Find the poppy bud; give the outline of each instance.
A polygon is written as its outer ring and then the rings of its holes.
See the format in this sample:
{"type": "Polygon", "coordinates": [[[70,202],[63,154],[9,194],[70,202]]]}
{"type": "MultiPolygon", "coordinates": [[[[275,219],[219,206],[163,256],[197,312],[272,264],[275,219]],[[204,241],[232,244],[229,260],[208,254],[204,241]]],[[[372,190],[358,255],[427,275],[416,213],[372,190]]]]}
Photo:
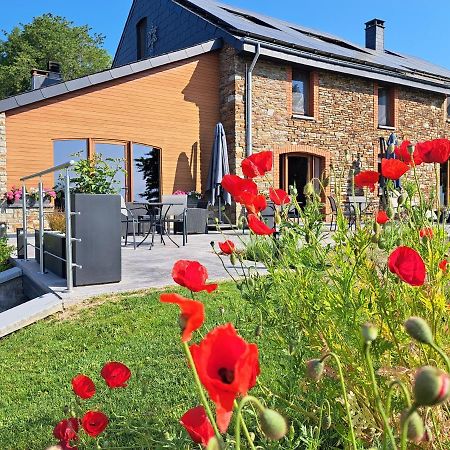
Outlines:
{"type": "Polygon", "coordinates": [[[367,322],[366,323],[362,325],[362,334],[363,338],[366,343],[372,342],[377,339],[378,333],[378,329],[372,323],[368,322],[367,322]]]}
{"type": "Polygon", "coordinates": [[[275,224],[277,225],[281,225],[282,222],[281,217],[278,211],[276,211],[275,216],[275,224]]]}
{"type": "Polygon", "coordinates": [[[216,437],[214,435],[208,442],[208,446],[207,444],[206,450],[221,450],[223,447],[216,437]]]}
{"type": "Polygon", "coordinates": [[[219,219],[216,217],[214,220],[215,223],[218,224],[219,224],[219,219]]]}
{"type": "Polygon", "coordinates": [[[291,186],[290,188],[290,192],[293,196],[297,196],[298,192],[298,190],[295,186],[291,186]]]}
{"type": "Polygon", "coordinates": [[[312,359],[306,362],[306,374],[311,380],[315,381],[319,381],[324,371],[325,366],[323,362],[319,359],[312,359]]]}
{"type": "Polygon", "coordinates": [[[373,231],[376,233],[374,234],[379,234],[381,230],[381,228],[380,224],[375,221],[373,225],[373,231]]]}
{"type": "Polygon", "coordinates": [[[379,240],[379,236],[376,234],[371,237],[371,242],[377,244],[379,240]]]}
{"type": "Polygon", "coordinates": [[[395,213],[395,212],[392,206],[390,204],[386,210],[386,213],[389,218],[392,219],[394,217],[395,213]]]}
{"type": "Polygon", "coordinates": [[[386,247],[386,242],[385,240],[380,238],[378,241],[378,248],[382,250],[384,250],[386,247]]]}
{"type": "Polygon", "coordinates": [[[407,148],[408,151],[410,155],[413,155],[414,151],[414,149],[415,149],[413,145],[409,145],[407,148]]]}
{"type": "Polygon", "coordinates": [[[274,440],[279,440],[283,438],[287,433],[288,429],[286,421],[283,416],[276,411],[269,409],[265,409],[260,415],[261,428],[264,433],[269,439],[274,440]]]}
{"type": "Polygon", "coordinates": [[[404,325],[406,331],[411,337],[419,342],[430,345],[433,343],[433,335],[431,330],[429,326],[425,320],[419,317],[411,317],[407,319],[404,325]]]}
{"type": "Polygon", "coordinates": [[[397,202],[399,206],[401,206],[405,203],[406,199],[406,196],[403,194],[402,194],[398,197],[397,202]]]}
{"type": "Polygon", "coordinates": [[[213,249],[215,246],[215,242],[213,241],[211,241],[210,244],[213,249]]]}
{"type": "Polygon", "coordinates": [[[330,182],[330,177],[328,176],[324,178],[322,182],[323,188],[327,188],[330,182]]]}
{"type": "MultiPolygon", "coordinates": [[[[415,410],[409,417],[407,428],[407,436],[408,440],[412,442],[417,443],[421,442],[424,438],[426,433],[425,434],[425,429],[423,421],[418,413],[415,410]]],[[[408,410],[404,410],[401,415],[400,420],[401,428],[403,425],[408,413],[408,410]]]]}
{"type": "Polygon", "coordinates": [[[303,192],[305,196],[311,196],[315,193],[314,188],[311,182],[307,182],[305,186],[303,192]]]}
{"type": "Polygon", "coordinates": [[[233,253],[231,254],[230,255],[230,263],[234,266],[236,265],[237,261],[236,255],[233,253]]]}
{"type": "Polygon", "coordinates": [[[413,388],[416,404],[419,406],[433,406],[442,403],[447,400],[449,395],[450,381],[449,375],[433,366],[425,366],[417,371],[413,388]]]}
{"type": "Polygon", "coordinates": [[[259,338],[262,334],[262,326],[261,324],[257,326],[255,330],[255,337],[259,338]]]}

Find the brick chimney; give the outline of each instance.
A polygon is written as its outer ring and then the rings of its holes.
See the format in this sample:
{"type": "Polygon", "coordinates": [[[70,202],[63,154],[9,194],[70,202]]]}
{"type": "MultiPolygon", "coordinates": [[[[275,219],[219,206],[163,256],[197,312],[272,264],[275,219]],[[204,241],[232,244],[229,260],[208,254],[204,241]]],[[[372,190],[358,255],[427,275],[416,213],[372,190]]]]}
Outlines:
{"type": "Polygon", "coordinates": [[[31,77],[32,75],[31,84],[31,90],[39,89],[45,87],[62,82],[63,80],[61,72],[61,68],[60,63],[51,61],[49,61],[47,65],[47,70],[33,69],[31,71],[31,77]]]}
{"type": "Polygon", "coordinates": [[[384,25],[385,21],[378,19],[373,19],[373,20],[366,22],[365,35],[365,46],[370,49],[378,51],[384,51],[384,30],[385,26],[384,25]]]}

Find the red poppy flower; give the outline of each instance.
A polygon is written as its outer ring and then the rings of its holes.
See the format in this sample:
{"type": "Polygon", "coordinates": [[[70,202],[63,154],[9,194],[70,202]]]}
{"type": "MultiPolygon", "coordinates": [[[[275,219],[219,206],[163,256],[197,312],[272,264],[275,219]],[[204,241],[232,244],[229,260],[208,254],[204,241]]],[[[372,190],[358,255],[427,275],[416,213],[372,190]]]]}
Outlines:
{"type": "Polygon", "coordinates": [[[258,188],[255,182],[251,180],[242,178],[236,175],[225,175],[222,180],[221,184],[224,189],[231,194],[236,202],[241,203],[245,203],[246,195],[250,194],[254,196],[258,194],[258,188]]]}
{"type": "Polygon", "coordinates": [[[257,214],[267,208],[267,203],[266,199],[264,195],[255,195],[257,196],[252,196],[247,200],[243,202],[249,214],[257,214]]]}
{"type": "Polygon", "coordinates": [[[426,228],[422,228],[419,232],[420,238],[428,237],[429,239],[433,238],[433,229],[430,227],[424,227],[426,228]]]}
{"type": "Polygon", "coordinates": [[[381,173],[383,177],[393,180],[397,180],[402,176],[409,170],[409,166],[404,162],[397,159],[389,159],[383,158],[381,162],[381,173]]]}
{"type": "Polygon", "coordinates": [[[416,144],[416,151],[419,152],[423,162],[428,163],[438,163],[443,164],[449,160],[450,154],[450,141],[447,139],[437,139],[416,144]]]}
{"type": "Polygon", "coordinates": [[[218,244],[220,249],[224,254],[231,255],[235,250],[235,245],[231,240],[227,240],[224,242],[219,242],[219,244],[218,244]]]}
{"type": "Polygon", "coordinates": [[[448,263],[447,259],[443,259],[439,264],[438,266],[441,271],[446,272],[447,270],[448,263]]]}
{"type": "Polygon", "coordinates": [[[411,158],[411,154],[408,148],[412,145],[410,141],[403,141],[401,145],[395,148],[395,154],[397,158],[406,163],[410,165],[420,165],[423,161],[420,152],[415,148],[411,158]]]}
{"type": "Polygon", "coordinates": [[[375,188],[375,184],[379,181],[379,173],[375,171],[370,170],[366,170],[359,173],[354,177],[354,182],[355,186],[361,188],[365,187],[369,187],[370,191],[374,192],[375,188]]]}
{"type": "Polygon", "coordinates": [[[258,349],[256,345],[248,343],[238,335],[231,323],[218,327],[208,333],[199,345],[194,345],[190,347],[193,359],[201,381],[208,393],[212,401],[216,404],[217,420],[219,429],[222,433],[227,430],[232,414],[234,400],[239,395],[245,396],[248,390],[253,387],[260,372],[258,360],[258,349]]]}
{"type": "Polygon", "coordinates": [[[205,313],[204,306],[201,302],[188,299],[176,294],[160,294],[160,301],[164,303],[170,303],[177,304],[180,308],[181,312],[180,319],[180,323],[182,330],[182,342],[188,342],[192,337],[192,333],[203,325],[205,318],[205,313]]]}
{"type": "Polygon", "coordinates": [[[273,153],[270,151],[262,151],[264,152],[255,153],[250,156],[242,161],[241,165],[242,169],[244,175],[249,178],[253,178],[264,175],[268,172],[272,170],[273,160],[273,153]]]}
{"type": "Polygon", "coordinates": [[[84,375],[80,374],[72,378],[72,386],[74,393],[83,399],[89,399],[94,395],[96,391],[94,382],[88,377],[84,375]]]}
{"type": "Polygon", "coordinates": [[[269,227],[255,215],[251,213],[248,217],[248,225],[249,227],[255,234],[260,235],[270,235],[274,233],[275,229],[269,227]]]}
{"type": "Polygon", "coordinates": [[[272,201],[275,204],[280,206],[283,205],[288,204],[292,201],[291,200],[289,196],[285,190],[281,189],[279,189],[269,188],[269,197],[272,201]]]}
{"type": "Polygon", "coordinates": [[[199,406],[189,410],[184,414],[180,420],[180,422],[186,430],[194,442],[194,443],[201,444],[206,447],[210,439],[215,436],[214,430],[206,414],[205,410],[203,406],[199,406]]]}
{"type": "Polygon", "coordinates": [[[96,437],[104,431],[109,423],[109,419],[106,415],[99,411],[88,411],[81,420],[82,427],[88,435],[92,437],[96,437]]]}
{"type": "Polygon", "coordinates": [[[424,285],[426,273],[425,265],[422,258],[416,250],[406,246],[401,246],[394,250],[388,258],[388,267],[391,272],[397,274],[401,280],[413,286],[419,286],[424,285]]]}
{"type": "Polygon", "coordinates": [[[54,428],[53,433],[54,437],[62,442],[70,443],[70,441],[78,439],[77,434],[79,427],[78,419],[74,418],[70,418],[68,419],[64,419],[59,422],[54,428]]]}
{"type": "Polygon", "coordinates": [[[379,210],[376,216],[376,222],[381,225],[386,223],[389,221],[389,217],[388,217],[386,212],[382,210],[380,212],[379,210]]]}
{"type": "Polygon", "coordinates": [[[174,265],[172,271],[172,277],[176,283],[194,292],[199,292],[204,290],[210,293],[219,287],[217,284],[206,284],[208,277],[207,269],[197,261],[179,260],[174,265]]]}
{"type": "Polygon", "coordinates": [[[129,368],[125,364],[118,362],[110,362],[105,364],[101,371],[101,375],[105,380],[109,388],[121,388],[127,386],[126,382],[128,381],[131,376],[131,372],[129,368]]]}

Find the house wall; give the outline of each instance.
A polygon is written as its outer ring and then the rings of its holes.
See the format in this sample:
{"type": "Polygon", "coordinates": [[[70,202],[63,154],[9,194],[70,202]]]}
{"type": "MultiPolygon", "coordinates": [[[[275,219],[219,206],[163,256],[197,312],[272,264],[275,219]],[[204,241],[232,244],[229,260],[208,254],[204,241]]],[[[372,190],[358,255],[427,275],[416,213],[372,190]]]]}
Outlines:
{"type": "Polygon", "coordinates": [[[137,38],[136,27],[141,18],[147,18],[147,52],[144,57],[155,56],[189,47],[221,36],[222,32],[216,27],[181,7],[170,0],[135,0],[125,27],[122,38],[119,44],[113,64],[114,67],[137,61],[137,38]]]}
{"type": "MultiPolygon", "coordinates": [[[[215,126],[219,119],[219,90],[218,83],[219,61],[217,53],[208,53],[201,56],[148,71],[24,107],[6,112],[7,176],[7,186],[19,185],[19,179],[25,175],[45,169],[53,165],[53,139],[76,139],[87,138],[130,141],[162,148],[162,164],[161,185],[163,194],[169,194],[178,189],[203,191],[207,176],[215,126]]],[[[44,179],[45,186],[53,186],[53,175],[44,179]]],[[[0,142],[0,161],[2,156],[0,142]]]]}
{"type": "MultiPolygon", "coordinates": [[[[326,163],[325,171],[330,174],[330,163],[338,177],[331,177],[330,192],[335,193],[334,185],[338,178],[342,180],[343,192],[349,191],[351,186],[349,175],[352,164],[360,153],[363,170],[378,170],[379,137],[388,137],[391,131],[378,129],[377,122],[377,106],[373,81],[341,74],[321,71],[313,73],[313,87],[316,95],[313,120],[294,118],[291,111],[292,97],[291,90],[292,70],[291,66],[261,58],[256,65],[253,76],[253,151],[274,150],[275,156],[273,178],[274,185],[279,186],[279,158],[283,153],[300,152],[321,157],[326,163]]],[[[444,95],[397,87],[395,94],[395,105],[397,116],[395,132],[399,138],[416,141],[450,136],[450,127],[444,116],[444,95]]],[[[238,174],[245,149],[245,104],[245,64],[251,63],[251,57],[238,56],[233,49],[226,46],[221,53],[221,67],[235,67],[234,77],[226,75],[221,77],[221,99],[226,102],[221,109],[222,119],[229,125],[228,137],[232,147],[236,149],[236,165],[238,174]],[[235,124],[229,117],[234,114],[235,124]]],[[[434,172],[431,165],[424,165],[419,168],[420,186],[427,192],[434,184],[434,172]]]]}

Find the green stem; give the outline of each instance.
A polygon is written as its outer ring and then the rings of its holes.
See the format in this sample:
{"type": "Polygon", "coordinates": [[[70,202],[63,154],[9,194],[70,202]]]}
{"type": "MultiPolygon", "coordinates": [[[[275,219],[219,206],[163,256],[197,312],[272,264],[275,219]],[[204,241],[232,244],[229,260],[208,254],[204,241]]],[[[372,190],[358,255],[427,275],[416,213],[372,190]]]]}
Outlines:
{"type": "Polygon", "coordinates": [[[192,355],[189,347],[187,342],[183,342],[183,348],[185,353],[194,376],[195,383],[202,403],[213,428],[217,439],[220,443],[222,440],[221,435],[208,402],[199,377],[192,355]]]}
{"type": "Polygon", "coordinates": [[[364,345],[364,354],[367,364],[369,371],[370,376],[374,395],[377,407],[381,415],[385,431],[387,434],[394,450],[397,450],[396,442],[391,428],[389,422],[389,420],[384,409],[379,393],[372,361],[370,351],[371,343],[367,341],[364,345]]]}
{"type": "Polygon", "coordinates": [[[404,383],[399,380],[395,380],[389,385],[387,393],[386,410],[387,416],[389,417],[391,413],[391,408],[392,396],[395,387],[399,387],[402,392],[408,407],[412,406],[411,405],[411,401],[409,392],[407,388],[404,383]]]}
{"type": "Polygon", "coordinates": [[[414,403],[409,409],[406,415],[401,428],[401,450],[407,450],[407,439],[408,425],[411,415],[416,411],[417,407],[414,403]]]}
{"type": "Polygon", "coordinates": [[[348,399],[342,367],[339,357],[334,353],[328,353],[321,358],[321,362],[324,362],[327,358],[332,357],[335,361],[337,365],[340,381],[342,391],[348,420],[349,422],[349,429],[350,437],[353,449],[357,450],[357,445],[354,431],[353,427],[353,423],[351,415],[350,406],[348,399]]]}
{"type": "Polygon", "coordinates": [[[433,342],[429,345],[441,356],[445,363],[447,368],[447,372],[449,372],[450,374],[450,361],[446,353],[434,342],[433,342]]]}
{"type": "Polygon", "coordinates": [[[265,409],[262,404],[256,397],[250,396],[245,396],[241,401],[238,406],[235,400],[235,407],[237,407],[237,414],[235,422],[235,450],[240,450],[240,431],[241,425],[252,450],[256,450],[256,449],[250,436],[244,420],[242,415],[243,407],[248,403],[253,403],[262,413],[265,409]]]}

